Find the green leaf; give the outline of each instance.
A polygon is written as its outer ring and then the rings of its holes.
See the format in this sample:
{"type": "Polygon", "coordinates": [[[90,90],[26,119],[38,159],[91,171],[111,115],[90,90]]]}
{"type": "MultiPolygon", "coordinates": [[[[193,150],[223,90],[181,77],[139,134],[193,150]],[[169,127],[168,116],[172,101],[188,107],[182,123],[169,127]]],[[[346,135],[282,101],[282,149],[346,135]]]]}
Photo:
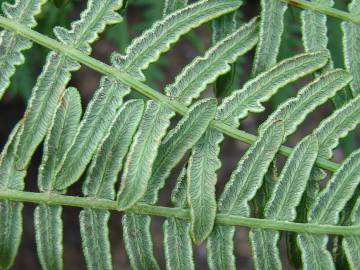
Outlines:
{"type": "Polygon", "coordinates": [[[284,126],[282,121],[278,121],[270,125],[260,133],[260,135],[254,144],[249,149],[241,159],[238,164],[236,169],[232,173],[229,181],[226,185],[224,191],[220,197],[218,205],[218,208],[221,213],[228,214],[245,216],[249,216],[250,212],[248,203],[256,193],[257,189],[261,186],[263,178],[271,163],[283,140],[284,130],[284,126]]]}
{"type": "MultiPolygon", "coordinates": [[[[360,181],[360,151],[358,150],[348,157],[332,177],[326,187],[317,197],[308,215],[308,222],[318,224],[331,224],[335,225],[339,220],[339,214],[349,200],[350,200],[360,181]]],[[[318,258],[322,258],[324,265],[328,265],[329,269],[334,269],[330,253],[327,251],[326,247],[329,237],[321,235],[299,234],[297,238],[298,244],[302,252],[302,256],[305,269],[315,269],[314,266],[316,266],[318,258]]]]}
{"type": "Polygon", "coordinates": [[[276,111],[270,115],[266,121],[259,127],[262,129],[275,120],[280,119],[284,122],[285,130],[285,137],[294,132],[299,124],[301,124],[307,115],[320,105],[336,94],[336,92],[345,87],[351,80],[351,76],[346,72],[337,68],[336,70],[330,71],[319,77],[312,82],[301,89],[296,97],[290,99],[278,107],[276,111]]]}
{"type": "MultiPolygon", "coordinates": [[[[190,231],[190,224],[186,221],[180,219],[174,218],[168,218],[163,225],[164,229],[164,245],[165,251],[166,265],[167,269],[195,269],[193,258],[193,249],[189,231],[190,231]]],[[[184,166],[176,182],[176,185],[173,190],[171,194],[171,201],[176,207],[183,208],[187,208],[187,190],[186,171],[186,167],[184,166]]]]}
{"type": "Polygon", "coordinates": [[[174,12],[187,6],[188,4],[188,0],[165,0],[163,12],[163,16],[169,15],[170,14],[174,12]]]}
{"type": "MultiPolygon", "coordinates": [[[[359,264],[360,266],[360,236],[346,236],[343,240],[342,245],[343,249],[345,252],[347,260],[351,268],[351,269],[356,270],[358,266],[359,264]]],[[[354,225],[359,225],[360,223],[360,198],[358,198],[354,206],[350,216],[351,224],[354,225]]]]}
{"type": "Polygon", "coordinates": [[[231,126],[239,126],[239,120],[247,116],[249,112],[260,112],[264,110],[264,107],[260,103],[266,101],[281,88],[290,83],[295,81],[300,78],[317,70],[325,65],[328,60],[328,56],[326,52],[316,52],[301,54],[296,56],[282,61],[269,70],[262,73],[245,84],[242,89],[236,90],[228,97],[224,99],[218,110],[217,117],[220,120],[231,126]]]}
{"type": "Polygon", "coordinates": [[[160,269],[158,264],[153,254],[153,245],[151,237],[150,228],[150,223],[151,219],[150,216],[144,215],[139,215],[131,213],[126,213],[122,219],[124,239],[126,251],[130,260],[131,267],[134,269],[146,269],[153,270],[160,269]]]}
{"type": "Polygon", "coordinates": [[[234,252],[234,247],[233,240],[235,232],[235,226],[215,225],[207,241],[206,246],[207,256],[207,260],[210,270],[236,270],[234,252]]]}
{"type": "MultiPolygon", "coordinates": [[[[114,185],[117,179],[122,166],[123,160],[127,152],[133,136],[140,121],[143,113],[144,105],[142,100],[132,100],[125,103],[116,115],[107,134],[100,145],[90,167],[89,172],[83,186],[83,192],[85,196],[113,200],[115,195],[114,185]]],[[[85,209],[80,214],[80,223],[82,240],[84,253],[87,265],[89,269],[112,269],[110,245],[108,234],[108,220],[110,216],[110,212],[106,210],[85,209]]]]}
{"type": "Polygon", "coordinates": [[[122,104],[123,98],[130,90],[122,83],[111,80],[104,76],[101,81],[100,86],[88,106],[75,136],[70,147],[66,152],[56,176],[56,189],[61,190],[65,189],[78,180],[85,170],[92,157],[95,153],[98,146],[108,130],[119,108],[122,104]]]}
{"type": "Polygon", "coordinates": [[[266,269],[276,270],[277,269],[282,269],[282,266],[279,251],[277,245],[280,237],[280,233],[275,231],[258,229],[251,229],[249,236],[252,249],[252,253],[255,269],[259,270],[266,269]]]}
{"type": "Polygon", "coordinates": [[[170,119],[171,111],[167,108],[153,101],[148,101],[146,107],[141,123],[132,143],[129,151],[122,176],[120,190],[118,194],[118,200],[119,208],[125,209],[130,207],[143,197],[146,191],[150,177],[151,177],[153,164],[157,155],[162,138],[165,134],[167,129],[170,124],[170,119]]]}
{"type": "Polygon", "coordinates": [[[277,58],[281,43],[281,39],[284,27],[283,21],[285,12],[287,8],[287,4],[281,1],[265,0],[261,0],[261,9],[260,36],[258,45],[257,45],[253,67],[252,73],[254,77],[255,76],[269,69],[276,64],[277,58]]]}
{"type": "MultiPolygon", "coordinates": [[[[0,201],[0,229],[1,227],[0,236],[0,269],[9,269],[13,264],[21,241],[22,229],[22,212],[23,204],[18,202],[7,201],[0,201]]],[[[24,186],[24,180],[26,173],[26,171],[17,170],[15,163],[17,146],[18,146],[18,132],[21,122],[16,125],[9,137],[8,141],[4,147],[0,157],[0,190],[14,189],[15,190],[23,190],[24,186]]]]}
{"type": "Polygon", "coordinates": [[[256,44],[258,37],[258,19],[253,19],[253,20],[241,27],[237,31],[223,39],[208,50],[203,57],[197,57],[187,66],[183,70],[176,78],[175,82],[165,88],[165,93],[180,102],[186,105],[189,105],[193,99],[198,97],[206,88],[207,84],[214,82],[219,75],[226,73],[230,70],[229,63],[234,63],[239,56],[242,55],[251,49],[256,44]]]}
{"type": "MultiPolygon", "coordinates": [[[[16,66],[24,63],[25,61],[22,51],[24,51],[31,48],[32,42],[18,35],[14,32],[3,30],[0,34],[0,49],[1,53],[0,60],[0,101],[10,83],[10,79],[15,72],[16,66]]],[[[42,5],[47,1],[45,0],[18,0],[12,5],[6,2],[3,2],[2,7],[5,16],[19,23],[26,25],[27,27],[32,28],[36,26],[35,16],[41,12],[42,5]]]]}
{"type": "Polygon", "coordinates": [[[108,221],[110,216],[110,212],[106,210],[94,209],[85,209],[80,212],[80,229],[83,249],[86,261],[87,268],[92,270],[101,269],[108,270],[112,269],[111,255],[110,244],[108,228],[108,221]]]}
{"type": "Polygon", "coordinates": [[[317,157],[319,148],[317,138],[316,136],[311,136],[305,138],[295,147],[287,161],[274,188],[273,192],[265,208],[264,212],[265,218],[288,221],[293,221],[296,216],[296,207],[300,202],[301,197],[307,185],[307,182],[310,176],[311,171],[317,157]]]}
{"type": "Polygon", "coordinates": [[[43,154],[42,162],[39,168],[38,186],[41,192],[54,190],[55,175],[59,169],[60,163],[71,143],[76,133],[80,120],[82,111],[81,102],[81,98],[78,91],[74,88],[68,88],[65,92],[58,105],[55,112],[49,132],[45,140],[43,154]]]}
{"type": "MultiPolygon", "coordinates": [[[[39,168],[38,186],[40,191],[49,193],[54,191],[55,174],[59,168],[60,162],[74,137],[81,117],[81,102],[79,92],[74,88],[68,88],[62,97],[56,109],[51,126],[45,141],[42,162],[39,168]]],[[[63,252],[62,237],[63,225],[61,217],[62,207],[58,206],[51,206],[42,204],[36,208],[34,218],[37,248],[40,261],[43,269],[63,269],[63,260],[62,256],[63,252]]]]}
{"type": "MultiPolygon", "coordinates": [[[[318,143],[315,136],[310,136],[302,140],[295,148],[291,154],[284,167],[278,180],[275,185],[270,198],[265,207],[264,214],[265,218],[276,220],[293,221],[296,217],[296,208],[300,202],[303,193],[305,189],[318,153],[318,143]]],[[[280,236],[279,232],[270,230],[252,229],[250,232],[250,240],[252,248],[255,266],[256,269],[281,269],[281,261],[279,249],[277,247],[280,236]]]]}
{"type": "MultiPolygon", "coordinates": [[[[261,187],[263,179],[283,140],[284,127],[282,122],[278,121],[271,125],[261,133],[256,142],[252,145],[239,162],[237,167],[233,172],[220,197],[218,205],[218,209],[220,213],[235,215],[250,216],[250,210],[248,202],[255,196],[257,190],[261,187]]],[[[233,242],[234,228],[230,226],[216,225],[210,235],[208,239],[207,247],[208,253],[207,255],[210,269],[235,269],[235,260],[233,256],[233,242]]]]}
{"type": "Polygon", "coordinates": [[[125,56],[114,54],[112,57],[112,63],[118,68],[126,70],[130,75],[140,80],[145,80],[142,70],[146,69],[150,63],[155,62],[163,52],[168,50],[172,44],[178,40],[180,36],[188,32],[192,29],[204,23],[238,8],[242,2],[238,0],[230,0],[226,1],[220,0],[205,0],[187,6],[183,9],[169,15],[160,21],[156,22],[151,28],[144,32],[144,34],[134,40],[131,45],[127,48],[125,56]]]}
{"type": "Polygon", "coordinates": [[[216,205],[215,187],[217,180],[217,170],[221,167],[221,163],[218,157],[220,150],[219,144],[223,139],[223,135],[215,130],[209,129],[192,149],[192,153],[189,161],[187,178],[188,180],[188,201],[190,205],[191,223],[191,235],[195,243],[199,243],[206,239],[211,232],[215,221],[217,204],[216,205]]]}
{"type": "Polygon", "coordinates": [[[360,96],[358,96],[336,111],[328,117],[322,121],[318,128],[314,130],[313,134],[317,136],[319,143],[319,156],[329,159],[333,156],[333,150],[337,147],[340,138],[343,138],[360,123],[360,96]]]}
{"type": "Polygon", "coordinates": [[[22,203],[10,201],[6,200],[7,201],[0,201],[0,229],[1,227],[0,236],[0,269],[10,269],[13,264],[16,257],[21,240],[21,237],[23,229],[22,213],[23,205],[22,203]]]}
{"type": "Polygon", "coordinates": [[[164,241],[165,251],[166,265],[166,269],[195,269],[193,258],[192,244],[189,232],[190,228],[190,224],[186,221],[174,218],[170,218],[165,221],[164,226],[164,241]]]}
{"type": "MultiPolygon", "coordinates": [[[[326,50],[328,45],[328,40],[327,31],[328,33],[327,24],[327,16],[324,14],[310,10],[305,10],[301,12],[302,27],[302,31],[303,43],[306,51],[308,52],[322,50],[326,50]]],[[[311,2],[317,3],[321,3],[321,5],[331,7],[333,6],[334,2],[333,0],[311,0],[311,2]]]]}
{"type": "MultiPolygon", "coordinates": [[[[62,95],[71,76],[70,72],[80,69],[79,64],[63,55],[54,52],[50,52],[47,58],[46,63],[41,74],[38,78],[30,99],[19,134],[20,138],[20,142],[17,153],[18,157],[17,163],[17,167],[22,170],[27,168],[29,162],[34,152],[45,136],[54,114],[59,99],[62,95]]],[[[80,20],[72,24],[72,30],[66,30],[63,28],[56,28],[56,34],[61,40],[75,48],[81,49],[85,52],[89,52],[88,44],[94,41],[99,32],[103,31],[106,24],[117,22],[120,18],[114,11],[120,7],[121,0],[92,0],[88,2],[87,8],[82,14],[80,20]]]]}
{"type": "Polygon", "coordinates": [[[202,99],[202,100],[194,104],[190,109],[186,116],[184,116],[174,129],[169,132],[164,139],[159,148],[158,155],[153,165],[153,169],[151,177],[148,182],[147,188],[143,200],[148,203],[154,204],[157,200],[159,190],[163,187],[171,171],[181,159],[189,149],[191,149],[201,137],[204,133],[209,125],[210,121],[214,118],[216,110],[216,101],[213,99],[202,99]]]}
{"type": "MultiPolygon", "coordinates": [[[[358,45],[360,37],[360,25],[349,22],[342,22],[343,40],[344,57],[347,70],[353,75],[353,79],[350,84],[353,95],[356,96],[360,93],[360,56],[358,48],[358,45]]],[[[349,10],[351,13],[358,14],[360,11],[360,0],[353,0],[349,5],[349,10]]]]}
{"type": "Polygon", "coordinates": [[[42,269],[57,270],[63,269],[63,225],[61,217],[62,211],[62,206],[52,206],[41,204],[36,207],[34,217],[37,250],[40,262],[42,269]]]}
{"type": "Polygon", "coordinates": [[[144,108],[144,104],[142,100],[132,100],[125,103],[115,116],[110,128],[100,145],[89,169],[89,172],[83,186],[83,192],[85,196],[113,200],[115,195],[114,185],[122,168],[123,161],[142,116],[144,108]]]}

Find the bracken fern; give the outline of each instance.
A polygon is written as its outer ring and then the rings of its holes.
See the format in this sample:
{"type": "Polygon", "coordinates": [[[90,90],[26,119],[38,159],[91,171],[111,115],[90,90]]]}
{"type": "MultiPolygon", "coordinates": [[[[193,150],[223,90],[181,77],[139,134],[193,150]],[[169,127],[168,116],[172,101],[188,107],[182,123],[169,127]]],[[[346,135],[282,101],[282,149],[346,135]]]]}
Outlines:
{"type": "Polygon", "coordinates": [[[22,211],[24,202],[35,203],[34,223],[38,258],[43,269],[63,269],[63,206],[80,207],[79,222],[83,252],[88,269],[113,269],[108,223],[112,211],[123,211],[122,224],[125,247],[132,269],[161,269],[161,264],[155,256],[151,231],[152,216],[163,216],[165,265],[167,269],[195,269],[193,245],[198,245],[205,241],[209,269],[237,269],[234,252],[236,226],[247,226],[255,269],[282,269],[284,259],[278,244],[284,234],[290,240],[287,249],[291,262],[304,269],[335,269],[339,262],[338,253],[344,254],[343,259],[349,269],[360,269],[360,152],[356,149],[341,165],[331,161],[334,149],[360,123],[360,52],[358,48],[360,36],[360,0],[352,0],[347,13],[330,7],[335,3],[330,0],[261,0],[261,15],[246,22],[236,20],[243,4],[241,0],[164,0],[163,17],[131,42],[123,54],[112,52],[110,66],[90,57],[92,44],[109,24],[121,23],[120,10],[125,8],[122,0],[89,0],[86,8],[69,29],[54,27],[55,40],[30,29],[36,26],[36,18],[46,0],[18,0],[12,5],[4,3],[0,26],[4,29],[0,34],[0,99],[8,87],[16,67],[24,62],[23,52],[34,42],[51,49],[41,73],[37,79],[24,115],[14,127],[0,155],[0,269],[10,269],[14,263],[21,240],[23,224],[22,211]],[[202,55],[195,57],[161,93],[146,85],[146,69],[179,40],[193,29],[208,22],[212,23],[212,45],[202,55]],[[283,33],[285,13],[291,4],[301,8],[303,52],[277,62],[283,33]],[[220,154],[225,135],[249,144],[217,200],[216,195],[218,171],[221,167],[220,154]],[[263,112],[265,102],[294,82],[304,84],[297,94],[283,102],[257,128],[258,136],[240,130],[241,121],[249,115],[263,112]],[[83,114],[80,93],[73,87],[67,87],[72,72],[79,70],[82,63],[104,75],[83,114]],[[334,111],[292,149],[284,145],[290,136],[296,132],[307,116],[329,100],[336,104],[334,111]],[[329,15],[342,19],[344,71],[334,67],[329,47],[326,22],[329,15]],[[255,54],[251,78],[238,89],[230,89],[235,75],[236,62],[253,49],[255,54]],[[43,142],[42,159],[38,174],[38,192],[25,191],[25,177],[33,155],[43,142]],[[160,192],[182,166],[171,195],[172,208],[157,205],[160,192]],[[82,197],[66,195],[67,190],[83,176],[82,197]],[[288,158],[278,174],[277,157],[280,153],[288,158]],[[132,90],[147,96],[146,100],[127,97],[132,90]],[[213,83],[215,98],[202,96],[213,83]],[[345,98],[338,93],[348,93],[350,88],[352,93],[345,98]],[[334,174],[326,181],[326,172],[334,174]],[[176,123],[175,114],[182,116],[176,123]]]}

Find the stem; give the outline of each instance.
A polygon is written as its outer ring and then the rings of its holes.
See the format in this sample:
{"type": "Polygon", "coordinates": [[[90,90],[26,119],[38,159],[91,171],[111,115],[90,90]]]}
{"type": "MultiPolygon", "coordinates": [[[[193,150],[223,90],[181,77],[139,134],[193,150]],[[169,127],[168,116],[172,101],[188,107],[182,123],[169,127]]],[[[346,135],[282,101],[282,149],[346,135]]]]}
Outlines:
{"type": "Polygon", "coordinates": [[[349,21],[354,22],[352,23],[360,24],[360,16],[356,14],[354,14],[347,12],[334,8],[322,5],[315,2],[311,2],[303,0],[279,0],[293,6],[314,11],[325,14],[329,16],[337,18],[342,20],[349,21]]]}
{"type": "MultiPolygon", "coordinates": [[[[270,229],[280,231],[289,231],[299,233],[326,234],[349,236],[360,235],[360,226],[341,226],[297,223],[282,221],[243,217],[231,215],[217,214],[216,219],[216,223],[227,225],[232,225],[243,226],[251,228],[270,229]]],[[[38,204],[43,203],[51,205],[58,205],[85,208],[92,208],[119,211],[118,204],[116,201],[86,197],[80,197],[56,194],[48,193],[41,193],[21,191],[11,190],[7,190],[3,191],[0,191],[0,200],[10,200],[20,202],[28,202],[38,204]]],[[[190,215],[189,210],[150,205],[146,204],[137,204],[137,205],[125,211],[140,214],[168,217],[173,217],[186,220],[190,220],[190,215]]]]}
{"type": "MultiPolygon", "coordinates": [[[[57,52],[61,53],[74,60],[88,67],[101,73],[112,77],[124,83],[145,96],[160,103],[181,115],[185,115],[188,111],[188,108],[182,104],[164,95],[141,82],[133,78],[129,75],[121,71],[87,55],[78,50],[66,45],[28,28],[24,25],[11,20],[0,15],[0,26],[8,30],[12,31],[41,45],[57,52]]],[[[257,138],[256,136],[229,126],[219,121],[214,120],[210,122],[210,127],[215,129],[233,138],[244,142],[248,144],[253,144],[257,138]]],[[[334,172],[339,168],[339,164],[333,162],[319,157],[316,162],[317,166],[332,172],[334,172]]],[[[279,153],[285,156],[289,156],[293,149],[282,145],[279,151],[279,153]]]]}

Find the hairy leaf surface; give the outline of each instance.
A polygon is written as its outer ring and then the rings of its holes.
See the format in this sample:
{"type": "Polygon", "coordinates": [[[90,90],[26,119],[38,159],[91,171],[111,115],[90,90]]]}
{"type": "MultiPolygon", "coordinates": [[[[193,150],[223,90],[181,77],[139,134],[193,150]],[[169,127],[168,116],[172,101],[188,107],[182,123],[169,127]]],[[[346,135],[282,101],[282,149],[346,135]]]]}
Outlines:
{"type": "MultiPolygon", "coordinates": [[[[0,101],[10,83],[10,79],[15,72],[15,66],[23,64],[25,61],[22,51],[26,50],[31,48],[32,44],[30,41],[10,31],[4,30],[0,34],[0,50],[1,54],[0,59],[0,101]]],[[[37,24],[34,17],[41,12],[42,5],[47,1],[45,0],[30,0],[26,1],[18,0],[12,5],[6,2],[3,2],[2,7],[4,13],[6,17],[31,28],[35,27],[37,24]]]]}
{"type": "Polygon", "coordinates": [[[255,57],[254,61],[252,74],[255,76],[262,72],[266,71],[276,64],[282,36],[284,25],[283,21],[285,12],[287,9],[287,4],[281,1],[265,0],[261,0],[261,9],[260,36],[258,45],[256,49],[255,57]]]}

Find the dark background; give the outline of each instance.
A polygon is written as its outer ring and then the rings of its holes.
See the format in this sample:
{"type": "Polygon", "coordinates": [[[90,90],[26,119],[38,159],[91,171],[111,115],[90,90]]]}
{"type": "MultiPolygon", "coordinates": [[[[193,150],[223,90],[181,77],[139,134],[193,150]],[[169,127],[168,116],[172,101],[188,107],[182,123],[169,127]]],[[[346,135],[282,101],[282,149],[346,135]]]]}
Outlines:
{"type": "MultiPolygon", "coordinates": [[[[3,147],[11,130],[24,113],[27,101],[38,74],[40,73],[48,50],[35,44],[32,49],[25,52],[26,63],[18,68],[11,85],[6,94],[0,102],[0,150],[3,147]]],[[[110,27],[93,46],[92,56],[105,62],[109,63],[109,55],[116,50],[123,51],[129,42],[155,21],[161,17],[163,1],[151,0],[130,0],[126,16],[128,20],[119,25],[110,27]]],[[[191,37],[184,37],[167,53],[162,57],[158,63],[151,65],[147,74],[148,84],[161,91],[167,83],[171,83],[178,72],[197,55],[202,55],[205,49],[209,47],[211,42],[211,29],[209,25],[203,25],[192,32],[191,37]]],[[[63,216],[64,222],[64,253],[65,269],[85,269],[85,264],[82,253],[79,230],[78,217],[80,209],[65,207],[63,216]]],[[[52,29],[56,24],[68,27],[70,22],[78,18],[79,14],[85,7],[87,1],[73,0],[62,8],[56,8],[49,0],[38,20],[39,24],[35,29],[40,32],[53,37],[52,29]]],[[[23,237],[18,256],[13,269],[40,269],[36,253],[33,220],[34,204],[25,204],[24,211],[24,228],[23,237]]],[[[292,56],[303,51],[301,40],[299,10],[292,7],[286,12],[285,23],[286,27],[280,52],[279,60],[292,56]]],[[[222,190],[224,185],[238,161],[248,146],[241,142],[226,138],[222,148],[221,157],[223,166],[219,172],[217,188],[218,195],[222,190]]],[[[312,78],[305,79],[282,90],[266,104],[266,111],[257,115],[251,115],[242,122],[242,129],[255,134],[256,128],[277,105],[287,98],[295,95],[297,90],[312,78]]],[[[130,269],[122,240],[121,213],[113,212],[109,223],[113,260],[115,269],[130,269]]],[[[81,93],[85,108],[98,84],[100,74],[83,66],[79,71],[74,73],[70,85],[77,87],[81,93]]],[[[292,146],[313,129],[325,117],[334,109],[329,101],[310,115],[293,136],[288,141],[288,145],[292,146]]],[[[244,228],[238,228],[235,241],[237,264],[240,269],[252,269],[251,253],[247,237],[248,230],[244,228]]],[[[336,66],[342,67],[341,42],[341,34],[338,20],[329,17],[329,44],[336,66]]],[[[237,61],[235,80],[232,89],[238,89],[249,77],[253,56],[253,51],[237,61]]],[[[164,220],[157,217],[153,217],[152,229],[155,254],[164,269],[164,264],[162,224],[164,220]]],[[[33,158],[26,180],[26,191],[37,191],[37,172],[41,159],[41,145],[33,158]]],[[[345,139],[335,153],[335,160],[340,161],[347,155],[350,150],[358,146],[358,137],[353,135],[345,139]]],[[[259,1],[247,0],[239,13],[239,20],[246,21],[259,13],[259,1]]],[[[205,245],[199,245],[194,251],[197,269],[207,269],[205,249],[205,245]]],[[[169,205],[169,195],[174,185],[175,173],[167,186],[161,191],[160,205],[169,205]]],[[[81,195],[81,181],[68,190],[70,195],[81,195]]],[[[339,0],[336,8],[344,9],[348,1],[339,0]]],[[[283,251],[284,265],[286,269],[291,269],[283,251]]],[[[210,85],[206,95],[212,95],[213,87],[210,85]]],[[[141,97],[135,93],[132,97],[141,97]]],[[[284,241],[281,245],[283,250],[284,241]]]]}

